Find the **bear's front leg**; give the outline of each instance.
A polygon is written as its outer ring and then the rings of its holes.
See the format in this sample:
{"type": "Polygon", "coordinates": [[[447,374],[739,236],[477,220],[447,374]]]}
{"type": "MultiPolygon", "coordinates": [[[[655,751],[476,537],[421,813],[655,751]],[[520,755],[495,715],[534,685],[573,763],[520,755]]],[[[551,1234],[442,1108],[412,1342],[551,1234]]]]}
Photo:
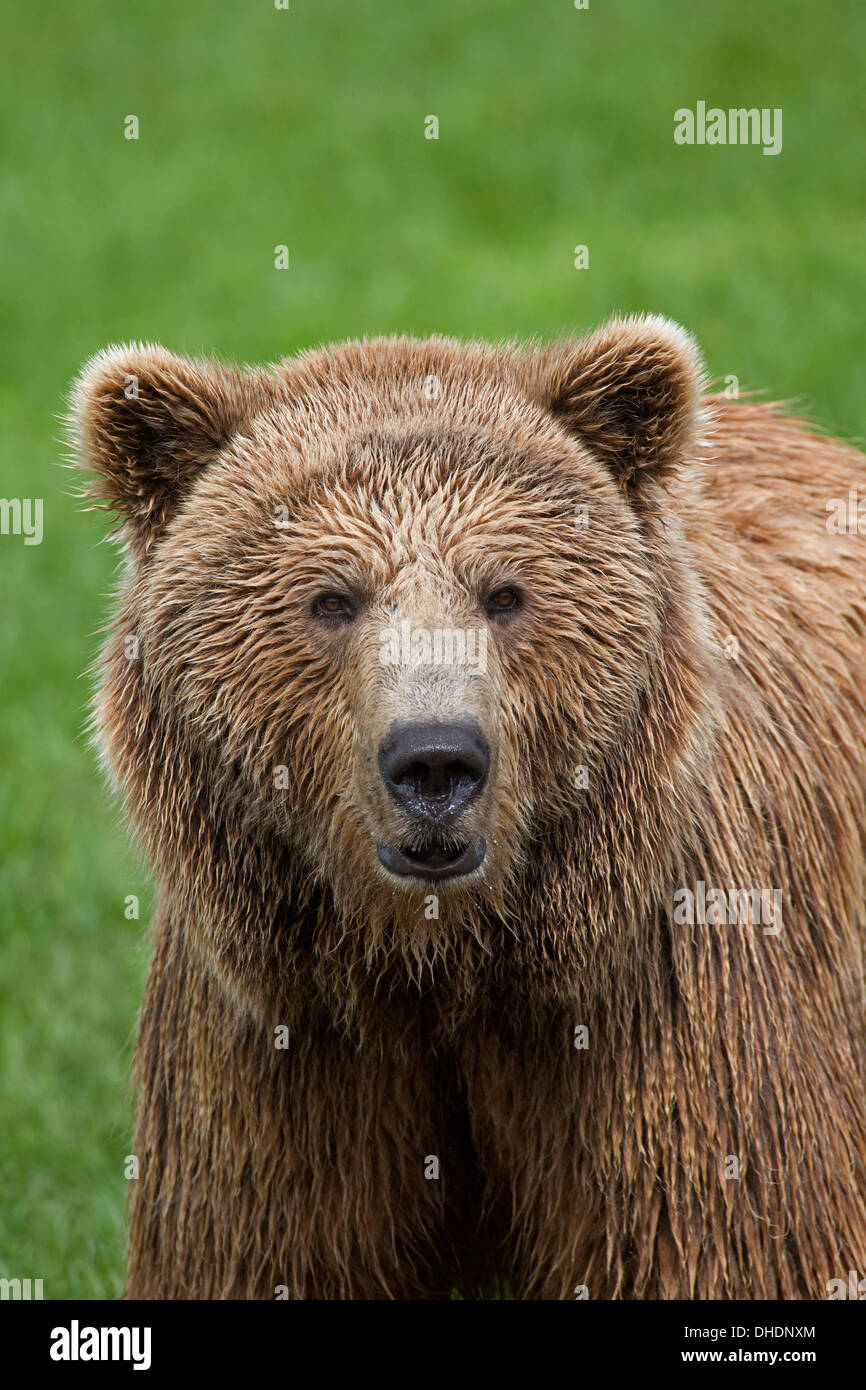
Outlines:
{"type": "Polygon", "coordinates": [[[238,1010],[185,944],[181,932],[165,924],[160,934],[142,1014],[136,1066],[140,1097],[135,1143],[140,1175],[132,1186],[127,1297],[166,1299],[448,1298],[459,1281],[448,1228],[459,1177],[451,1161],[447,1108],[418,1023],[394,1024],[358,1042],[320,1020],[283,1031],[280,1019],[260,1024],[238,1010]]]}
{"type": "Polygon", "coordinates": [[[520,1298],[760,1299],[827,1298],[833,1281],[866,1267],[866,1106],[856,1010],[840,996],[826,1016],[838,1020],[835,1039],[822,1035],[817,1010],[788,1015],[786,1033],[772,1039],[757,1026],[756,1004],[741,987],[735,1014],[684,1013],[682,995],[658,988],[652,1010],[641,1011],[637,987],[569,1013],[557,1008],[545,1024],[520,1018],[518,1010],[487,1018],[465,1042],[463,1055],[472,1125],[492,1204],[499,1203],[508,1233],[502,1272],[520,1298]]]}

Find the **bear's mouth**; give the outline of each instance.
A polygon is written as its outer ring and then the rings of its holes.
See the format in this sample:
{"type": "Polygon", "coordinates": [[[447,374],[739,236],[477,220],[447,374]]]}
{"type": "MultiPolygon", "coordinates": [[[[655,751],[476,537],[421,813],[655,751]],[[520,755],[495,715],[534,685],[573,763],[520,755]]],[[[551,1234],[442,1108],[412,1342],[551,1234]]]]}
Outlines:
{"type": "Polygon", "coordinates": [[[486,842],[484,837],[461,845],[454,845],[441,840],[434,840],[421,846],[410,846],[396,847],[379,842],[377,848],[380,861],[389,871],[399,876],[435,880],[466,875],[478,868],[484,859],[486,851],[486,842]]]}

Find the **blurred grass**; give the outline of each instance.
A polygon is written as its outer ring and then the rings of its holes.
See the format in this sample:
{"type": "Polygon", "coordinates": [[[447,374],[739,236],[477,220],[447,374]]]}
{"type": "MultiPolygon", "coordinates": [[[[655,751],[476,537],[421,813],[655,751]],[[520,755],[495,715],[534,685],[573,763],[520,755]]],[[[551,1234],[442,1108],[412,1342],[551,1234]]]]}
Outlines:
{"type": "Polygon", "coordinates": [[[122,1284],[123,1156],[130,1146],[126,1075],[147,954],[144,928],[152,899],[144,869],[127,845],[82,733],[92,659],[117,563],[100,518],[77,510],[58,444],[65,389],[83,359],[109,341],[143,338],[249,361],[272,359],[322,340],[399,331],[499,337],[583,329],[617,308],[671,313],[700,337],[712,373],[803,401],[825,425],[850,438],[864,435],[862,376],[864,273],[861,96],[866,10],[852,0],[837,0],[831,11],[803,0],[724,0],[710,10],[686,0],[657,5],[625,0],[575,12],[568,0],[411,6],[388,0],[336,4],[297,0],[284,12],[267,3],[50,4],[4,12],[3,173],[0,188],[0,451],[3,497],[44,497],[45,535],[41,547],[1,536],[0,767],[0,1276],[44,1278],[46,1296],[113,1296],[122,1284]],[[755,148],[681,148],[673,145],[673,111],[703,98],[709,105],[784,108],[784,152],[771,159],[755,148]],[[124,898],[141,896],[141,922],[124,920],[124,898]],[[589,245],[590,270],[573,270],[573,247],[589,245]],[[290,246],[291,270],[274,270],[274,246],[290,246]],[[139,117],[140,140],[123,139],[124,117],[139,117]],[[424,118],[439,117],[440,140],[424,140],[424,118]]]}

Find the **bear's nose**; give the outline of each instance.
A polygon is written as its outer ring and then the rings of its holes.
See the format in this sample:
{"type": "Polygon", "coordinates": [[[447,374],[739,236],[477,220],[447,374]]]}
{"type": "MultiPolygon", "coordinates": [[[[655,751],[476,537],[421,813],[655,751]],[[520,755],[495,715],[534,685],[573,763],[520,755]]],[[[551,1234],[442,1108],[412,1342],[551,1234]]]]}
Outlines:
{"type": "Polygon", "coordinates": [[[431,723],[401,722],[392,725],[380,747],[378,758],[381,776],[392,797],[405,809],[426,819],[440,821],[461,811],[481,790],[486,782],[490,761],[489,746],[476,720],[431,723]]]}

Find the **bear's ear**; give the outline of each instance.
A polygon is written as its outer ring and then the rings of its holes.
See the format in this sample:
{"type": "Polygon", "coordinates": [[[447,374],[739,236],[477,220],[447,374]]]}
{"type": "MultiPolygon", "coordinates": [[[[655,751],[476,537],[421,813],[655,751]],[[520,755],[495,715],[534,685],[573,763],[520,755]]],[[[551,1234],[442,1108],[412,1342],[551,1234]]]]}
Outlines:
{"type": "Polygon", "coordinates": [[[704,365],[695,342],[682,327],[658,315],[614,318],[577,343],[552,348],[548,384],[550,408],[563,425],[582,440],[605,461],[626,491],[636,493],[648,478],[659,478],[673,470],[697,442],[701,396],[705,381],[704,365]]]}
{"type": "Polygon", "coordinates": [[[258,377],[213,363],[178,357],[155,345],[132,345],[107,348],[89,360],[72,388],[71,425],[81,465],[95,476],[85,494],[116,512],[122,520],[126,537],[135,552],[145,555],[197,476],[254,413],[261,386],[258,377]]]}

